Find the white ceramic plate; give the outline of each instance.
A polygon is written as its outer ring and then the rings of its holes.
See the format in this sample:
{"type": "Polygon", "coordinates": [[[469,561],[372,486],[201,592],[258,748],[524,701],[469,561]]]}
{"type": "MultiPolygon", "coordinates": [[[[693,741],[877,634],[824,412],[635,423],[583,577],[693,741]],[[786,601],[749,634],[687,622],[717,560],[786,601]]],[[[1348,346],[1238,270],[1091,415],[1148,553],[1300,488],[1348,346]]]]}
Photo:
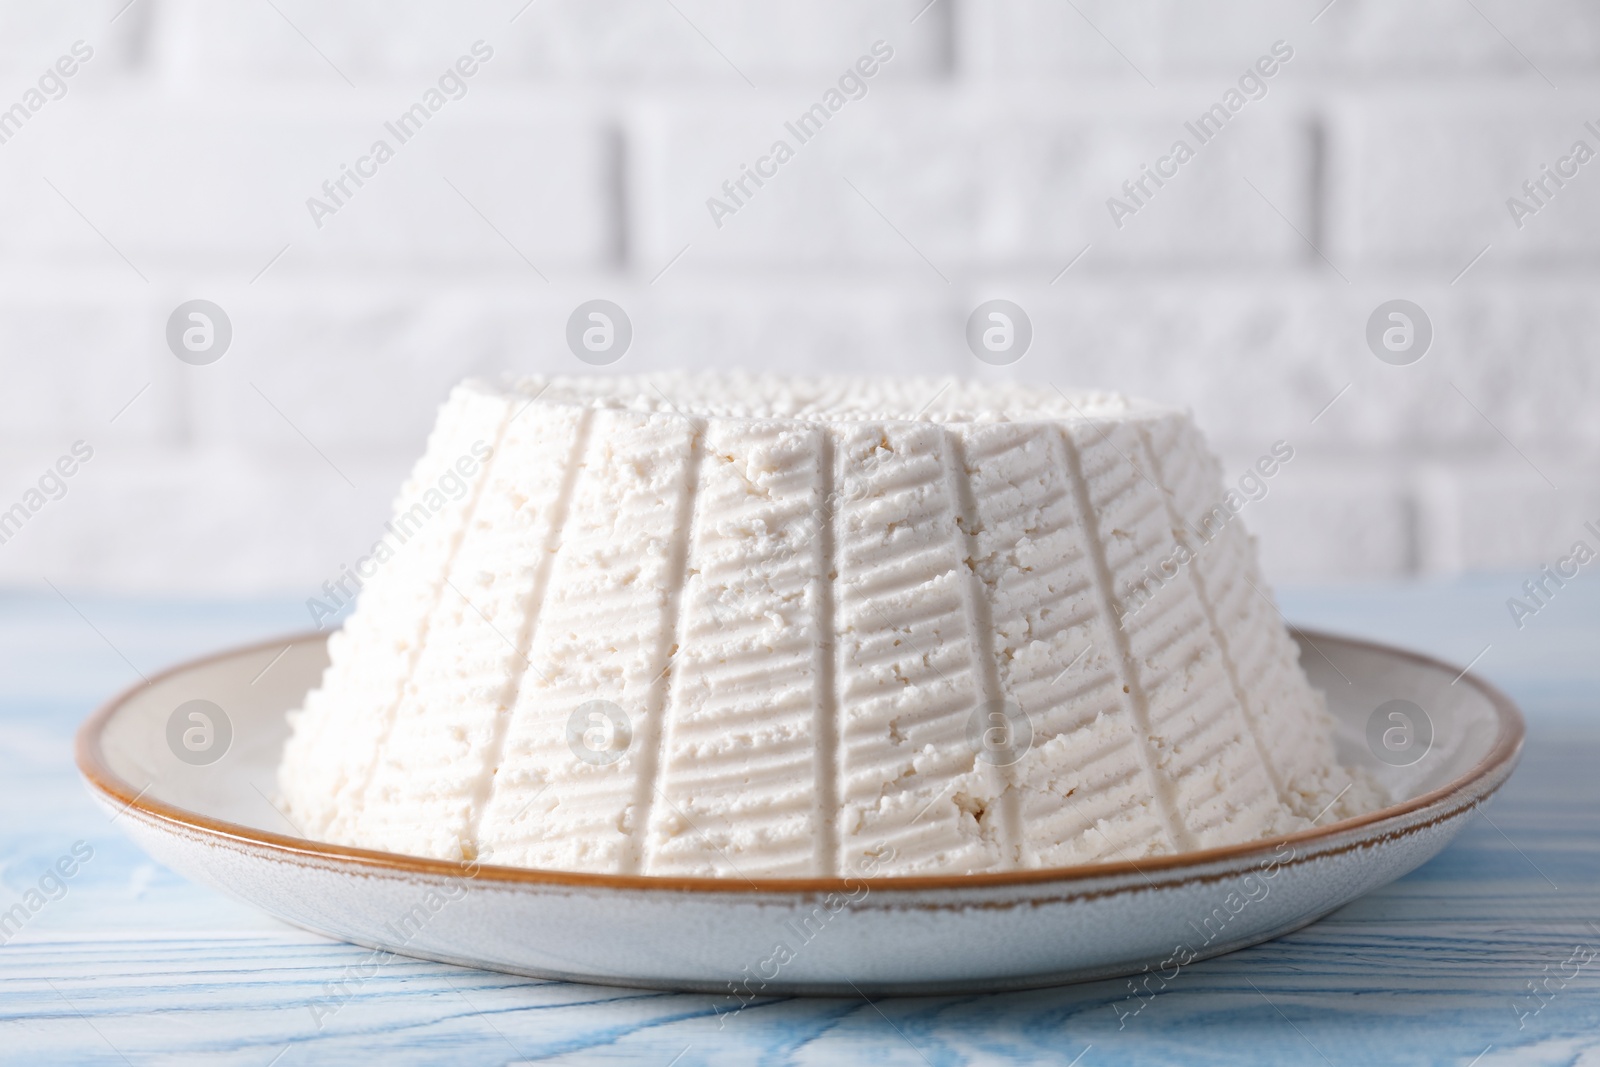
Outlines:
{"type": "Polygon", "coordinates": [[[77,761],[91,792],[151,855],[172,868],[302,927],[350,942],[416,957],[539,977],[721,993],[729,1011],[755,996],[779,993],[920,993],[1013,989],[1140,972],[1170,978],[1186,963],[1279,937],[1412,870],[1444,849],[1480,803],[1506,781],[1520,754],[1524,722],[1509,698],[1472,675],[1417,654],[1330,635],[1298,633],[1303,662],[1339,722],[1342,760],[1371,768],[1400,800],[1384,810],[1282,838],[1143,861],[977,876],[823,880],[692,879],[588,875],[487,866],[471,870],[446,862],[324,844],[298,836],[270,800],[290,710],[319,679],[326,662],[323,634],[233,651],[178,667],[112,700],[83,725],[77,740],[77,761]],[[1433,726],[1432,748],[1410,767],[1392,767],[1374,757],[1366,739],[1375,708],[1397,698],[1422,707],[1433,726]],[[222,757],[195,766],[174,756],[168,726],[181,705],[199,698],[223,708],[233,734],[222,757]]]}

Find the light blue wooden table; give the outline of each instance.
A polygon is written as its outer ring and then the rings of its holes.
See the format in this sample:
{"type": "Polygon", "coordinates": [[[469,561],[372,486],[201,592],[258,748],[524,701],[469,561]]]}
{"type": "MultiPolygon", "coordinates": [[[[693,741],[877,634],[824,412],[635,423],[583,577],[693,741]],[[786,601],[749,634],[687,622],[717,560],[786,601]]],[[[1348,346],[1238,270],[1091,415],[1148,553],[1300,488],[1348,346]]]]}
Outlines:
{"type": "Polygon", "coordinates": [[[896,999],[775,1000],[747,1009],[719,1030],[710,997],[563,985],[417,962],[391,963],[319,1031],[308,1004],[363,951],[293,929],[169,872],[142,855],[85,797],[70,760],[72,730],[93,705],[134,678],[178,659],[305,625],[296,603],[183,603],[32,594],[0,595],[0,911],[19,899],[79,842],[94,852],[19,933],[0,949],[0,1063],[126,1063],[540,1063],[952,1065],[1053,1062],[1082,1064],[1600,1064],[1600,585],[1576,582],[1518,633],[1504,605],[1520,576],[1448,585],[1291,592],[1281,598],[1292,620],[1408,645],[1477,667],[1520,701],[1531,722],[1524,762],[1513,781],[1444,854],[1407,878],[1288,938],[1187,969],[1180,980],[1119,1029],[1122,980],[1007,995],[896,999]]]}

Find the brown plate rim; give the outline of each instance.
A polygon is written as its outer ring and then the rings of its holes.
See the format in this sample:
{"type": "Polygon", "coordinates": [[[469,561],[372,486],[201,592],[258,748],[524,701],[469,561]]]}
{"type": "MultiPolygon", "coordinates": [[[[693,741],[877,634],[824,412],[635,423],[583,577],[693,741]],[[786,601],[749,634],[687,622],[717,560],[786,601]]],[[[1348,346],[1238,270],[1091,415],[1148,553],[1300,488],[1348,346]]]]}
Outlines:
{"type": "MultiPolygon", "coordinates": [[[[627,890],[772,894],[854,892],[864,885],[874,890],[897,891],[951,890],[1081,882],[1168,871],[1263,857],[1281,848],[1329,842],[1348,833],[1406,817],[1472,791],[1478,783],[1514,768],[1526,735],[1525,719],[1514,701],[1498,687],[1470,671],[1461,671],[1455,681],[1469,683],[1490,701],[1498,722],[1497,736],[1488,753],[1462,776],[1410,800],[1321,827],[1238,844],[1129,861],[966,875],[810,878],[724,878],[599,874],[448,861],[326,843],[261,830],[198,813],[147,796],[110,769],[100,745],[106,726],[121,707],[143,690],[172,676],[223,660],[328,638],[332,631],[311,631],[220,651],[173,665],[122,690],[95,710],[77,730],[74,747],[76,766],[88,786],[127,812],[224,842],[264,849],[289,862],[352,863],[369,870],[441,877],[470,877],[479,882],[627,890]]],[[[1330,642],[1393,656],[1416,665],[1454,674],[1456,666],[1426,654],[1362,638],[1291,626],[1290,633],[1311,643],[1330,642]]]]}

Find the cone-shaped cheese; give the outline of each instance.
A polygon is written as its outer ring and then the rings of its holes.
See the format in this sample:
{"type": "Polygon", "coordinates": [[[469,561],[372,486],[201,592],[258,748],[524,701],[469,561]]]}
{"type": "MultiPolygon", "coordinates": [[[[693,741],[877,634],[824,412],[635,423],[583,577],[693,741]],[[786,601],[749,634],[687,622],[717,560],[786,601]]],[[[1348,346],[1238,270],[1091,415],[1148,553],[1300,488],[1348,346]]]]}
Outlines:
{"type": "Polygon", "coordinates": [[[1337,763],[1321,695],[1310,688],[1210,452],[1185,414],[1107,394],[934,382],[665,376],[462,385],[452,394],[373,554],[356,565],[366,581],[349,623],[330,638],[331,667],[294,719],[279,778],[288,812],[312,838],[418,855],[577,871],[730,877],[987,872],[1119,860],[1247,841],[1357,812],[1381,798],[1337,763]]]}

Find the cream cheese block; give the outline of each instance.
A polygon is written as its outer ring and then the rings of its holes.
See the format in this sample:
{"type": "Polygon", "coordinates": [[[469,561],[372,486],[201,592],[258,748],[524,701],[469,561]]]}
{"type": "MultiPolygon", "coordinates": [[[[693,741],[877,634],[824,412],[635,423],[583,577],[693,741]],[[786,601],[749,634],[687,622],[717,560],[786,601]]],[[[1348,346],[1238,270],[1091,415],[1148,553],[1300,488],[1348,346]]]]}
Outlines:
{"type": "Polygon", "coordinates": [[[1112,394],[936,381],[667,375],[462,384],[452,393],[406,486],[347,624],[329,637],[330,667],[293,719],[278,781],[285,810],[312,839],[445,859],[586,872],[737,878],[976,873],[1124,860],[1256,840],[1379,807],[1378,787],[1338,764],[1322,696],[1309,685],[1206,442],[1185,413],[1112,394]]]}

